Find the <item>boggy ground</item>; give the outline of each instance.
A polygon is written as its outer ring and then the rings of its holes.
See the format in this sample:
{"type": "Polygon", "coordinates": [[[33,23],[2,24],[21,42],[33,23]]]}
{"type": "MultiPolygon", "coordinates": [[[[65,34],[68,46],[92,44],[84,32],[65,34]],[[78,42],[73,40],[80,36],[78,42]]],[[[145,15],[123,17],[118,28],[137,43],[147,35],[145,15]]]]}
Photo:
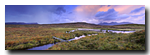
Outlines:
{"type": "Polygon", "coordinates": [[[53,36],[60,37],[60,38],[63,37],[65,39],[69,38],[73,38],[76,37],[70,34],[66,34],[65,31],[73,30],[75,28],[6,28],[5,33],[5,49],[8,50],[23,49],[25,49],[37,46],[51,43],[58,42],[59,42],[59,40],[55,40],[52,38],[53,36]],[[64,35],[66,36],[63,36],[64,35]]]}
{"type": "Polygon", "coordinates": [[[87,36],[78,40],[69,41],[71,42],[67,43],[68,42],[59,43],[49,48],[48,50],[145,50],[145,30],[140,30],[142,31],[138,31],[134,33],[128,34],[118,33],[120,34],[114,33],[100,33],[97,35],[91,36],[87,36]]]}
{"type": "MultiPolygon", "coordinates": [[[[120,29],[123,28],[123,31],[125,27],[126,29],[126,26],[116,26],[117,28],[112,28],[108,26],[108,28],[100,28],[96,26],[98,28],[95,28],[95,26],[89,25],[88,24],[84,25],[77,25],[79,24],[72,25],[68,24],[70,25],[50,25],[46,24],[44,25],[5,25],[5,50],[20,50],[30,48],[41,45],[57,42],[59,42],[59,40],[55,40],[51,37],[53,36],[66,40],[73,38],[76,36],[79,36],[84,34],[85,35],[94,33],[98,33],[97,32],[93,32],[81,31],[76,31],[73,33],[66,33],[66,31],[75,30],[77,28],[88,28],[103,29],[113,29],[118,30],[118,28],[120,29]],[[120,28],[118,27],[122,27],[120,28]]],[[[70,43],[65,43],[66,45],[69,44],[73,46],[78,44],[74,43],[75,42],[80,42],[83,39],[84,39],[84,38],[81,38],[81,40],[77,41],[77,40],[69,42],[70,43]],[[72,45],[73,44],[75,45],[72,45]]],[[[136,28],[136,29],[141,28],[138,30],[142,30],[146,27],[145,26],[141,26],[137,28],[135,27],[131,26],[131,30],[133,30],[132,28],[136,28]]],[[[102,34],[102,33],[97,36],[102,35],[108,36],[110,35],[112,39],[113,37],[114,39],[114,36],[110,34],[102,34]]],[[[132,34],[124,34],[122,35],[122,34],[119,36],[131,35],[132,34]]],[[[94,40],[92,36],[92,39],[89,39],[89,41],[92,40],[94,40]]],[[[56,48],[53,48],[57,46],[54,45],[55,46],[51,48],[54,49],[56,48]]],[[[118,36],[120,35],[116,34],[116,36],[118,36]]],[[[64,48],[60,48],[60,46],[59,45],[59,48],[62,49],[64,48]]],[[[90,38],[88,37],[84,37],[86,38],[90,38]]],[[[130,28],[129,25],[128,28],[130,28]]],[[[99,26],[102,27],[104,26],[99,26]]],[[[94,38],[96,38],[95,36],[94,38]]],[[[87,40],[83,40],[85,41],[87,40]]],[[[94,41],[93,43],[95,43],[94,41]]],[[[62,44],[64,44],[63,42],[62,44]]],[[[74,47],[73,48],[74,50],[74,47]]]]}
{"type": "Polygon", "coordinates": [[[7,28],[6,26],[5,35],[5,48],[6,50],[10,50],[25,49],[31,48],[33,47],[42,45],[51,43],[60,42],[59,40],[54,40],[52,37],[54,36],[58,38],[65,39],[63,40],[68,40],[76,37],[77,35],[78,37],[84,34],[86,35],[86,33],[91,34],[89,33],[93,34],[91,33],[96,33],[98,32],[85,31],[87,32],[83,31],[82,30],[79,34],[79,31],[72,32],[70,33],[66,33],[66,31],[70,31],[75,29],[77,28],[24,28],[26,27],[22,28],[15,28],[11,27],[13,28],[7,28]]]}

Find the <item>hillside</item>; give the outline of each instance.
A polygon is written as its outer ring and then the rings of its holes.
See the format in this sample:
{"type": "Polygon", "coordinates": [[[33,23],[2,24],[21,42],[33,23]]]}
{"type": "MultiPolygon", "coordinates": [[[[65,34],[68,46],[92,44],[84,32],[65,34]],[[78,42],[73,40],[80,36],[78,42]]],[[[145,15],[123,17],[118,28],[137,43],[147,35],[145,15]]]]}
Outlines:
{"type": "Polygon", "coordinates": [[[105,22],[101,22],[103,23],[99,23],[98,25],[107,26],[119,25],[126,24],[132,24],[134,23],[126,22],[120,22],[122,23],[113,22],[109,23],[105,22]]]}
{"type": "Polygon", "coordinates": [[[37,23],[30,23],[18,22],[7,22],[4,24],[9,25],[21,25],[32,24],[39,24],[37,23]]]}
{"type": "Polygon", "coordinates": [[[117,26],[146,26],[143,24],[123,24],[121,25],[114,25],[117,26]]]}
{"type": "Polygon", "coordinates": [[[31,24],[33,25],[29,24],[25,25],[15,24],[16,25],[12,24],[5,24],[7,28],[8,27],[32,27],[36,28],[41,27],[63,27],[64,28],[73,27],[74,28],[79,27],[83,28],[81,27],[102,27],[102,26],[94,24],[87,23],[83,22],[77,22],[73,23],[65,23],[51,24],[31,24]]]}
{"type": "MultiPolygon", "coordinates": [[[[99,25],[93,24],[82,22],[76,22],[74,23],[66,23],[54,24],[48,24],[52,26],[67,27],[102,27],[99,25]]],[[[44,23],[44,25],[45,25],[45,24],[44,23]]]]}
{"type": "Polygon", "coordinates": [[[77,22],[73,23],[66,23],[52,24],[33,24],[19,25],[12,25],[8,24],[10,25],[5,24],[5,27],[11,27],[20,28],[24,27],[37,28],[113,28],[117,29],[120,28],[124,29],[129,28],[130,29],[141,28],[143,27],[136,27],[132,25],[130,26],[104,26],[93,24],[82,22],[77,22]]]}

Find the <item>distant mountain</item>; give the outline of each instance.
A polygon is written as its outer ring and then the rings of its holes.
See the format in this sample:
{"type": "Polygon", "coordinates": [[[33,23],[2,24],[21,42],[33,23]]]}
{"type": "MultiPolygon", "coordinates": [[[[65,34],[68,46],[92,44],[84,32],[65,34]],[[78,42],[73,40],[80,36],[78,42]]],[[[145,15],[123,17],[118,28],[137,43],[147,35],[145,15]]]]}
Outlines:
{"type": "Polygon", "coordinates": [[[99,25],[106,26],[104,25],[109,26],[117,25],[128,24],[135,24],[133,23],[127,22],[123,22],[119,23],[115,22],[107,23],[108,22],[104,22],[97,24],[99,25]]]}
{"type": "Polygon", "coordinates": [[[50,25],[74,25],[81,26],[79,25],[83,26],[87,26],[85,25],[90,26],[88,25],[94,26],[92,25],[97,26],[101,26],[99,25],[90,23],[82,22],[75,22],[73,23],[64,23],[52,24],[50,25]]]}
{"type": "Polygon", "coordinates": [[[31,24],[39,24],[37,23],[30,23],[18,22],[6,22],[5,24],[17,25],[19,24],[20,25],[31,24]]]}
{"type": "Polygon", "coordinates": [[[145,26],[145,24],[123,24],[121,25],[114,25],[117,26],[145,26]]]}
{"type": "Polygon", "coordinates": [[[73,22],[69,23],[63,23],[51,24],[41,24],[44,25],[48,25],[52,27],[60,27],[69,28],[67,27],[74,28],[87,28],[88,26],[88,28],[92,27],[90,28],[95,27],[95,28],[98,27],[96,28],[100,27],[98,28],[102,27],[102,26],[95,24],[83,22],[73,22]]]}

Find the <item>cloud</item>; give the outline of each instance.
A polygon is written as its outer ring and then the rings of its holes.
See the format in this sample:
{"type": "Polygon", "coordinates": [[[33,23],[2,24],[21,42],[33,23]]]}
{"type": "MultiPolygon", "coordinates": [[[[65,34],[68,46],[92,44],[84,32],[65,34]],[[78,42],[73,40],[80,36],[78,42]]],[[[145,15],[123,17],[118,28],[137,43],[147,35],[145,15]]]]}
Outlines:
{"type": "Polygon", "coordinates": [[[142,7],[135,9],[130,12],[131,13],[137,13],[143,10],[145,10],[145,7],[142,7]]]}
{"type": "Polygon", "coordinates": [[[4,21],[10,21],[14,22],[12,21],[17,22],[14,20],[25,22],[37,22],[41,24],[45,24],[43,23],[47,24],[45,23],[58,22],[54,19],[61,20],[61,16],[59,16],[67,12],[66,9],[67,8],[63,8],[66,6],[60,5],[49,5],[51,6],[45,5],[37,5],[39,6],[33,5],[6,5],[5,8],[5,12],[6,16],[5,14],[6,19],[5,17],[6,20],[4,21]]]}
{"type": "Polygon", "coordinates": [[[105,11],[103,12],[110,10],[108,9],[113,9],[119,13],[117,14],[126,14],[131,13],[129,12],[137,8],[144,7],[146,6],[144,5],[103,5],[102,7],[102,4],[100,8],[99,6],[99,9],[96,11],[105,11]]]}
{"type": "MultiPolygon", "coordinates": [[[[91,5],[93,6],[89,5],[85,5],[87,6],[83,5],[84,6],[81,6],[76,7],[75,11],[77,13],[75,14],[76,18],[74,19],[79,20],[86,20],[88,21],[86,22],[91,22],[87,20],[91,20],[93,19],[98,20],[97,23],[99,21],[100,22],[106,21],[107,22],[113,22],[114,21],[119,22],[120,20],[124,20],[130,17],[130,16],[139,15],[137,14],[130,14],[131,11],[137,8],[144,7],[144,5],[91,5]]],[[[96,23],[96,22],[92,21],[94,22],[92,23],[96,23]]]]}
{"type": "Polygon", "coordinates": [[[115,5],[111,7],[113,8],[118,12],[120,12],[117,14],[127,14],[131,12],[133,10],[137,8],[144,7],[146,5],[115,5]]]}
{"type": "Polygon", "coordinates": [[[108,5],[109,6],[105,5],[104,7],[104,5],[100,7],[97,11],[97,12],[100,11],[105,11],[103,12],[110,10],[108,9],[112,9],[112,6],[108,5]]]}
{"type": "Polygon", "coordinates": [[[118,18],[119,20],[126,19],[129,17],[130,17],[130,15],[124,14],[120,15],[118,15],[118,18]]]}
{"type": "Polygon", "coordinates": [[[128,17],[124,19],[119,19],[118,22],[130,22],[138,24],[145,24],[145,13],[141,13],[141,14],[136,15],[138,14],[129,14],[127,15],[128,17]]]}
{"type": "Polygon", "coordinates": [[[110,6],[112,5],[108,5],[108,7],[110,6]]]}
{"type": "Polygon", "coordinates": [[[82,6],[77,6],[74,10],[74,14],[75,18],[73,19],[72,20],[80,22],[81,20],[81,22],[84,21],[85,22],[86,21],[88,23],[99,23],[98,19],[95,18],[95,15],[97,12],[105,10],[106,9],[99,9],[105,7],[110,7],[112,6],[102,5],[80,5],[82,6]]]}
{"type": "Polygon", "coordinates": [[[108,11],[104,12],[102,11],[101,13],[100,11],[94,16],[97,17],[99,18],[97,19],[109,20],[113,20],[117,18],[117,13],[119,12],[117,12],[113,9],[109,9],[108,11]]]}
{"type": "Polygon", "coordinates": [[[8,14],[14,15],[15,14],[31,14],[33,12],[31,11],[35,11],[30,9],[35,7],[33,7],[28,5],[6,5],[5,8],[5,13],[8,14]]]}
{"type": "Polygon", "coordinates": [[[131,17],[133,17],[137,18],[141,16],[145,15],[145,13],[141,13],[140,15],[131,15],[131,17]]]}
{"type": "Polygon", "coordinates": [[[118,21],[122,20],[126,19],[130,17],[130,15],[126,14],[118,14],[117,10],[116,12],[115,9],[109,9],[109,10],[105,12],[103,11],[99,12],[101,11],[97,12],[97,14],[95,16],[98,21],[101,22],[120,22],[118,21]]]}
{"type": "Polygon", "coordinates": [[[58,14],[56,15],[61,15],[61,14],[66,12],[66,10],[62,7],[58,7],[54,13],[58,14]]]}
{"type": "Polygon", "coordinates": [[[82,5],[77,7],[76,7],[74,11],[78,13],[89,15],[93,14],[94,12],[94,15],[101,6],[99,5],[82,5]]]}
{"type": "Polygon", "coordinates": [[[72,12],[67,13],[70,14],[72,14],[72,12]]]}
{"type": "Polygon", "coordinates": [[[21,21],[30,22],[28,21],[33,22],[31,21],[36,22],[37,22],[41,24],[59,23],[70,22],[81,22],[83,21],[89,23],[97,23],[105,21],[106,22],[115,22],[113,21],[117,22],[126,21],[134,22],[135,23],[140,21],[138,20],[142,20],[144,23],[143,19],[144,21],[145,14],[144,5],[36,5],[38,6],[34,5],[19,5],[21,6],[16,5],[12,5],[8,6],[6,4],[5,9],[5,21],[21,21]]]}
{"type": "Polygon", "coordinates": [[[95,17],[103,16],[108,15],[117,14],[117,12],[113,9],[109,9],[108,11],[104,12],[105,11],[100,12],[100,11],[97,13],[95,17]]]}

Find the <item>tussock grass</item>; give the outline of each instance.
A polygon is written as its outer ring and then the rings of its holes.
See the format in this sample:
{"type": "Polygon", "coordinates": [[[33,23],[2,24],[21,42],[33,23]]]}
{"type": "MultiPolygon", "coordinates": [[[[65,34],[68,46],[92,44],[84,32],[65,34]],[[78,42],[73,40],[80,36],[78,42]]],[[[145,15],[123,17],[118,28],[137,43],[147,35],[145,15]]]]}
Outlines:
{"type": "MultiPolygon", "coordinates": [[[[132,28],[141,28],[141,27],[135,27],[131,26],[129,27],[117,26],[112,28],[108,26],[106,28],[101,26],[85,25],[80,25],[76,24],[72,25],[53,25],[43,24],[45,25],[5,25],[5,48],[6,50],[10,50],[25,49],[50,43],[60,42],[59,40],[55,40],[51,37],[53,36],[66,40],[74,38],[74,37],[84,35],[97,33],[98,32],[86,31],[76,31],[72,33],[66,33],[66,31],[76,30],[74,29],[79,28],[85,28],[83,27],[90,28],[95,28],[95,27],[99,29],[112,29],[110,30],[121,28],[126,29],[131,27],[132,28]]],[[[77,40],[72,41],[68,43],[64,42],[63,43],[59,43],[50,48],[50,50],[140,50],[138,49],[143,50],[145,49],[145,44],[142,44],[145,42],[141,42],[146,39],[141,39],[145,34],[143,32],[145,31],[140,32],[142,31],[132,34],[125,34],[107,33],[99,33],[98,35],[94,36],[89,36],[82,38],[77,41],[77,40]],[[142,33],[143,33],[144,34],[139,34],[142,33]],[[108,47],[109,46],[111,47],[108,47]]]]}
{"type": "Polygon", "coordinates": [[[54,46],[49,48],[49,50],[145,50],[145,30],[141,30],[143,31],[134,32],[136,33],[127,34],[119,33],[120,34],[114,33],[113,34],[107,33],[100,33],[97,35],[93,36],[89,36],[82,38],[81,39],[72,41],[68,43],[64,42],[65,43],[59,43],[55,45],[54,46]]]}
{"type": "Polygon", "coordinates": [[[5,49],[8,50],[24,49],[25,49],[33,47],[42,45],[51,43],[60,42],[59,40],[55,40],[51,37],[54,36],[58,37],[63,36],[62,38],[65,39],[70,39],[75,37],[71,35],[73,34],[66,34],[65,31],[69,31],[75,29],[73,28],[26,28],[28,27],[20,28],[15,28],[17,27],[13,28],[14,27],[10,28],[6,28],[5,35],[5,49]]]}

